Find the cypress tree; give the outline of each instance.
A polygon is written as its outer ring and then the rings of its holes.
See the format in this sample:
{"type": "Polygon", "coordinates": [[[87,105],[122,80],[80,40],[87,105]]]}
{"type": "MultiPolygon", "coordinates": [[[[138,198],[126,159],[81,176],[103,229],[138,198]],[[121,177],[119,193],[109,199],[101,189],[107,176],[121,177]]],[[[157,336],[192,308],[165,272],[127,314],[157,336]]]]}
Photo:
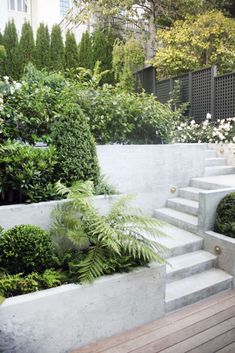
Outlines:
{"type": "Polygon", "coordinates": [[[69,31],[68,30],[66,34],[65,49],[65,68],[69,69],[73,68],[76,68],[78,65],[78,50],[74,34],[69,31]]]}
{"type": "Polygon", "coordinates": [[[6,55],[5,49],[3,45],[3,37],[0,31],[0,76],[2,76],[4,72],[3,70],[4,58],[6,55]]]}
{"type": "Polygon", "coordinates": [[[56,71],[60,71],[63,70],[64,66],[64,46],[61,31],[61,29],[59,25],[54,25],[52,29],[51,36],[50,56],[51,62],[51,69],[56,71]]]}
{"type": "Polygon", "coordinates": [[[50,38],[49,34],[48,27],[41,23],[37,31],[36,45],[35,52],[35,62],[38,69],[42,69],[45,68],[49,69],[50,67],[50,38]]]}
{"type": "Polygon", "coordinates": [[[22,27],[21,36],[19,46],[19,51],[20,59],[22,67],[22,72],[24,68],[29,62],[34,62],[35,46],[32,27],[29,22],[25,22],[22,27]]]}
{"type": "Polygon", "coordinates": [[[91,69],[93,68],[92,49],[92,40],[90,35],[88,31],[87,31],[83,33],[81,41],[79,44],[78,55],[78,65],[81,67],[88,68],[86,69],[91,69]]]}
{"type": "Polygon", "coordinates": [[[106,70],[110,70],[110,74],[106,76],[103,81],[111,83],[113,83],[114,79],[113,73],[111,72],[112,70],[112,58],[113,46],[115,41],[118,36],[116,32],[114,30],[110,29],[102,29],[100,28],[95,31],[93,35],[93,44],[92,48],[93,56],[92,54],[93,62],[93,68],[97,60],[101,62],[101,69],[102,71],[106,70]]]}
{"type": "Polygon", "coordinates": [[[6,56],[4,59],[3,68],[4,74],[11,77],[15,79],[18,79],[20,75],[20,63],[18,45],[18,38],[16,29],[14,21],[9,21],[6,25],[4,32],[3,39],[3,44],[5,48],[6,52],[6,56]]]}

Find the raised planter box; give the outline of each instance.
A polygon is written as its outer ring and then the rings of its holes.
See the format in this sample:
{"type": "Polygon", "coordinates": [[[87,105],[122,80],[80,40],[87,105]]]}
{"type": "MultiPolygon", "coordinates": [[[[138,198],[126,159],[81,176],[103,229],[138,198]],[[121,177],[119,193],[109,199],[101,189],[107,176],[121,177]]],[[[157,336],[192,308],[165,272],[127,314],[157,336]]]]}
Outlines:
{"type": "MultiPolygon", "coordinates": [[[[29,204],[10,205],[6,206],[0,206],[0,226],[7,229],[16,225],[27,224],[37,225],[46,230],[50,229],[51,222],[51,218],[50,216],[52,211],[57,205],[62,204],[68,200],[62,200],[60,201],[52,201],[29,204]]],[[[111,196],[105,196],[97,196],[92,198],[93,205],[99,210],[102,215],[107,213],[118,196],[113,195],[111,196]]]]}
{"type": "Polygon", "coordinates": [[[103,277],[88,285],[68,285],[7,299],[0,307],[0,352],[9,353],[64,353],[105,337],[111,336],[147,323],[164,316],[165,276],[165,265],[154,265],[147,268],[138,268],[134,272],[103,277]]]}

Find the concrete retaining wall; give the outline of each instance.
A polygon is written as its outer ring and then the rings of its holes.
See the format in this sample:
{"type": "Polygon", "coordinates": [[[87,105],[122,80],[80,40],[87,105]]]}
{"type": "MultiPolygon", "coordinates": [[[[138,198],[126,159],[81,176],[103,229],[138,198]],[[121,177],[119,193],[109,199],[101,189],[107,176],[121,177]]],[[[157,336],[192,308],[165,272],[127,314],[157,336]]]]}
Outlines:
{"type": "Polygon", "coordinates": [[[218,257],[218,267],[221,269],[234,276],[233,282],[233,286],[235,289],[235,239],[222,235],[212,231],[209,231],[204,233],[204,249],[212,253],[215,253],[215,246],[219,246],[221,249],[221,253],[218,257]]]}
{"type": "Polygon", "coordinates": [[[112,145],[98,146],[97,149],[102,172],[107,176],[107,180],[116,187],[119,192],[124,193],[138,193],[137,204],[144,210],[152,213],[155,208],[164,207],[167,199],[178,195],[170,193],[173,186],[177,188],[188,186],[190,179],[194,177],[199,177],[204,174],[205,162],[205,151],[207,148],[207,144],[170,144],[168,145],[112,145]]]}
{"type": "Polygon", "coordinates": [[[228,194],[235,191],[235,188],[225,188],[227,189],[223,189],[207,191],[199,193],[199,223],[198,221],[199,232],[203,234],[204,231],[211,230],[214,228],[217,207],[220,201],[228,194]]]}
{"type": "Polygon", "coordinates": [[[142,268],[130,273],[103,277],[88,285],[68,285],[8,299],[0,306],[0,352],[9,353],[64,353],[102,338],[110,336],[139,326],[164,316],[165,266],[153,265],[149,268],[142,268]]]}
{"type": "MultiPolygon", "coordinates": [[[[47,231],[50,228],[51,220],[50,216],[52,211],[56,206],[66,202],[66,200],[59,201],[53,201],[37,203],[26,205],[18,205],[0,206],[0,224],[5,230],[16,225],[27,224],[31,224],[39,226],[47,231]]],[[[99,210],[101,214],[107,213],[113,203],[117,198],[117,196],[97,196],[92,199],[95,207],[99,210]]]]}

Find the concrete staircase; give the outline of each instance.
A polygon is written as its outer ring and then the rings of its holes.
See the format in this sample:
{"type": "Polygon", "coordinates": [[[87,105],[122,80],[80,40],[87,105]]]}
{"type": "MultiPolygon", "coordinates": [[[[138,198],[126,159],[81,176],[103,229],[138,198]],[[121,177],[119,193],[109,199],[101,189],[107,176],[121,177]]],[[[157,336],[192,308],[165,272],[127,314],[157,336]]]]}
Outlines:
{"type": "MultiPolygon", "coordinates": [[[[203,180],[203,178],[193,178],[190,183],[191,186],[179,189],[178,197],[172,198],[167,201],[167,207],[155,210],[155,216],[167,222],[163,230],[168,236],[167,238],[161,238],[160,243],[168,248],[169,252],[166,257],[168,258],[166,291],[165,300],[166,312],[172,311],[232,287],[232,283],[233,277],[220,269],[216,268],[217,262],[217,257],[209,252],[203,250],[203,239],[195,234],[198,230],[198,212],[199,208],[198,201],[200,191],[210,190],[219,188],[219,186],[203,180]]],[[[235,168],[226,165],[226,159],[216,157],[216,152],[212,150],[206,150],[206,158],[205,177],[231,174],[235,174],[235,168]]]]}

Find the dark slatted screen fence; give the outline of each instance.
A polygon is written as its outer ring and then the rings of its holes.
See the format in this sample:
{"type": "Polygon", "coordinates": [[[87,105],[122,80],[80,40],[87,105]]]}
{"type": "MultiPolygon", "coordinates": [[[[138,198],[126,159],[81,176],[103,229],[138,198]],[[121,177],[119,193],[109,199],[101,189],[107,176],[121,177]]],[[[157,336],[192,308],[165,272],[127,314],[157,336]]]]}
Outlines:
{"type": "Polygon", "coordinates": [[[168,79],[158,81],[155,79],[156,75],[155,69],[150,66],[136,73],[135,76],[141,86],[149,93],[154,93],[160,102],[165,103],[170,100],[172,92],[178,81],[180,85],[179,99],[181,103],[189,102],[189,113],[198,123],[206,118],[207,113],[212,114],[213,119],[218,119],[231,117],[235,117],[235,73],[226,74],[221,76],[217,76],[216,71],[216,66],[188,73],[168,79]]]}

